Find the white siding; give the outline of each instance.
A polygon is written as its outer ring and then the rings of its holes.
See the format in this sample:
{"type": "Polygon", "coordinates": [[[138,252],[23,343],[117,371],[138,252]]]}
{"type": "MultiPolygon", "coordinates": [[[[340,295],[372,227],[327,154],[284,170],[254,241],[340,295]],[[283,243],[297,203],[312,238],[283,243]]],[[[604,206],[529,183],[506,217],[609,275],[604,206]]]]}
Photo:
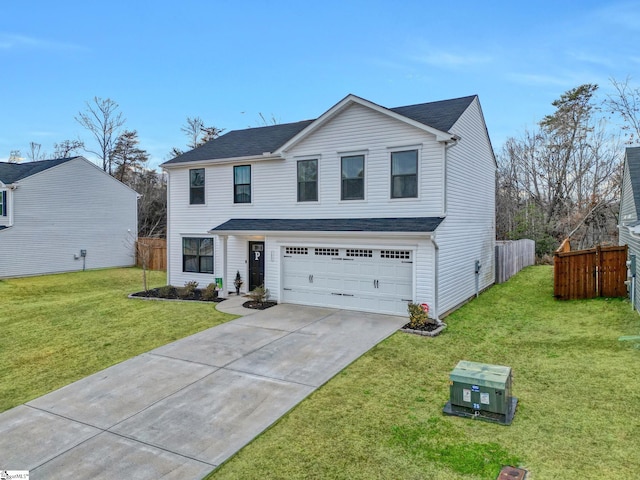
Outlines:
{"type": "Polygon", "coordinates": [[[134,246],[137,230],[137,194],[86,160],[78,158],[51,168],[20,181],[13,192],[13,226],[0,232],[0,277],[35,275],[39,274],[83,270],[83,260],[73,258],[83,249],[87,251],[86,269],[122,266],[130,266],[135,263],[134,246]]]}
{"type": "MultiPolygon", "coordinates": [[[[189,205],[189,169],[195,165],[169,168],[169,282],[178,286],[189,280],[207,283],[222,273],[220,239],[216,242],[214,275],[195,275],[182,272],[181,237],[186,236],[206,236],[208,231],[232,218],[318,218],[439,217],[445,214],[444,145],[436,140],[434,135],[358,104],[352,104],[286,152],[283,159],[248,162],[252,165],[252,204],[233,204],[233,164],[210,164],[205,167],[206,185],[206,205],[189,205]],[[402,149],[419,149],[419,197],[414,199],[390,199],[390,151],[402,149]],[[365,153],[365,201],[340,201],[340,157],[353,152],[365,153]],[[317,202],[297,202],[297,160],[317,157],[319,173],[319,198],[317,202]]],[[[451,130],[461,136],[459,143],[447,151],[448,160],[447,183],[448,193],[447,218],[437,230],[440,263],[439,312],[450,309],[475,293],[474,263],[477,258],[483,264],[478,288],[484,288],[493,283],[494,206],[495,164],[478,103],[476,99],[451,130]]],[[[264,235],[250,240],[265,240],[265,283],[277,301],[281,290],[280,270],[281,246],[293,242],[304,242],[315,245],[319,242],[345,246],[365,244],[407,244],[407,239],[372,238],[365,234],[357,237],[336,235],[331,237],[293,234],[280,239],[264,231],[264,235]]],[[[433,309],[435,301],[435,249],[433,243],[426,237],[410,241],[415,251],[415,301],[428,302],[433,309]]],[[[226,289],[233,290],[233,279],[239,269],[247,287],[247,237],[228,237],[227,249],[228,255],[226,289]]]]}
{"type": "Polygon", "coordinates": [[[623,225],[633,222],[637,220],[637,212],[633,192],[629,168],[625,160],[621,196],[621,200],[619,218],[619,245],[628,245],[628,255],[635,254],[637,263],[636,268],[635,301],[635,306],[636,310],[640,311],[640,274],[640,243],[640,239],[631,235],[628,228],[623,225]]]}
{"type": "Polygon", "coordinates": [[[461,139],[458,144],[447,151],[447,164],[446,179],[447,183],[446,218],[437,230],[436,239],[439,246],[439,308],[440,314],[449,311],[474,295],[477,289],[481,290],[493,284],[495,276],[494,257],[495,231],[495,163],[477,97],[452,128],[451,131],[460,135],[461,139]],[[480,260],[481,269],[478,277],[475,273],[475,261],[480,260]]]}

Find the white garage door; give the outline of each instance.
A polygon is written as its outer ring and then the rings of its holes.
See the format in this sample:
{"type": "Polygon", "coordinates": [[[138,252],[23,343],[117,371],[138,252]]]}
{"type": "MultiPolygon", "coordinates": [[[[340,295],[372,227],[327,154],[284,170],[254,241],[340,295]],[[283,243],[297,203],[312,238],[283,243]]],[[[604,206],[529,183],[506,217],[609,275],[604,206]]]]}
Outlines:
{"type": "Polygon", "coordinates": [[[283,302],[403,315],[407,315],[407,303],[413,299],[413,264],[412,251],[400,249],[388,250],[361,248],[333,248],[321,247],[289,246],[283,248],[282,268],[283,272],[283,302]]]}

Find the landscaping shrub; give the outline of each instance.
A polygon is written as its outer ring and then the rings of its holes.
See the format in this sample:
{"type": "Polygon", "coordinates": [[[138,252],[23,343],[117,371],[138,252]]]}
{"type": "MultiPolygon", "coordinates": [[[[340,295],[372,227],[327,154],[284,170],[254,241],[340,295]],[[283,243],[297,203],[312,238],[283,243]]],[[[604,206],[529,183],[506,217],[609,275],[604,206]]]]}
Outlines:
{"type": "Polygon", "coordinates": [[[166,285],[159,288],[158,289],[158,296],[159,298],[163,298],[174,299],[178,297],[178,294],[177,290],[174,286],[170,285],[166,285]]]}
{"type": "Polygon", "coordinates": [[[181,293],[183,298],[193,298],[195,297],[195,293],[199,284],[197,281],[189,281],[184,283],[184,288],[181,293]]]}
{"type": "Polygon", "coordinates": [[[409,324],[409,328],[414,329],[421,329],[431,324],[432,325],[437,324],[437,321],[428,317],[428,309],[425,309],[422,305],[413,303],[408,303],[408,310],[410,318],[409,324]]]}
{"type": "Polygon", "coordinates": [[[270,293],[269,290],[264,287],[264,285],[260,285],[246,295],[254,302],[263,303],[267,301],[270,293]]]}
{"type": "Polygon", "coordinates": [[[218,297],[217,288],[217,284],[215,283],[210,283],[203,292],[201,297],[205,300],[209,301],[213,300],[218,297]]]}

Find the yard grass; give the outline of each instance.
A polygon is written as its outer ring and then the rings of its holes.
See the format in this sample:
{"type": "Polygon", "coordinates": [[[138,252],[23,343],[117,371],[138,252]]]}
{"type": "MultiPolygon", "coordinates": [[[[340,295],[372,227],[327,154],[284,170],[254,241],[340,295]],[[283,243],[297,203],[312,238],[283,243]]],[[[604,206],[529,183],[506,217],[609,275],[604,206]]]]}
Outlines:
{"type": "Polygon", "coordinates": [[[215,480],[257,478],[284,479],[495,479],[502,465],[520,466],[530,471],[532,479],[578,478],[583,479],[636,478],[640,469],[640,423],[639,352],[630,342],[618,342],[618,336],[640,332],[640,318],[623,299],[601,299],[561,302],[552,298],[552,267],[529,267],[504,285],[495,286],[448,317],[449,328],[436,339],[396,333],[335,377],[208,477],[215,480]],[[514,372],[513,394],[520,399],[512,426],[504,426],[441,414],[449,395],[448,375],[460,359],[511,366],[514,372]]]}
{"type": "MultiPolygon", "coordinates": [[[[135,268],[120,268],[15,279],[0,280],[0,296],[2,303],[0,314],[0,330],[2,334],[0,346],[0,411],[16,406],[107,367],[159,346],[224,322],[235,317],[216,311],[215,304],[149,301],[126,298],[129,293],[142,290],[142,270],[135,268]]],[[[150,272],[150,288],[166,284],[166,274],[162,272],[150,272]]]]}

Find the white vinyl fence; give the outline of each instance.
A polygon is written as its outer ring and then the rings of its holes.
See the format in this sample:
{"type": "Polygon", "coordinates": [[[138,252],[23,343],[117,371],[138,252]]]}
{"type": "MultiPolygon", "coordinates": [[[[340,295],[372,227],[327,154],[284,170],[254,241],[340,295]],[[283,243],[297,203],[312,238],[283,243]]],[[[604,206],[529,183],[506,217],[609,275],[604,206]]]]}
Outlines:
{"type": "Polygon", "coordinates": [[[495,280],[497,284],[506,282],[509,278],[517,273],[522,269],[528,266],[535,264],[535,241],[527,239],[512,241],[496,241],[495,253],[496,259],[496,278],[495,280]]]}

